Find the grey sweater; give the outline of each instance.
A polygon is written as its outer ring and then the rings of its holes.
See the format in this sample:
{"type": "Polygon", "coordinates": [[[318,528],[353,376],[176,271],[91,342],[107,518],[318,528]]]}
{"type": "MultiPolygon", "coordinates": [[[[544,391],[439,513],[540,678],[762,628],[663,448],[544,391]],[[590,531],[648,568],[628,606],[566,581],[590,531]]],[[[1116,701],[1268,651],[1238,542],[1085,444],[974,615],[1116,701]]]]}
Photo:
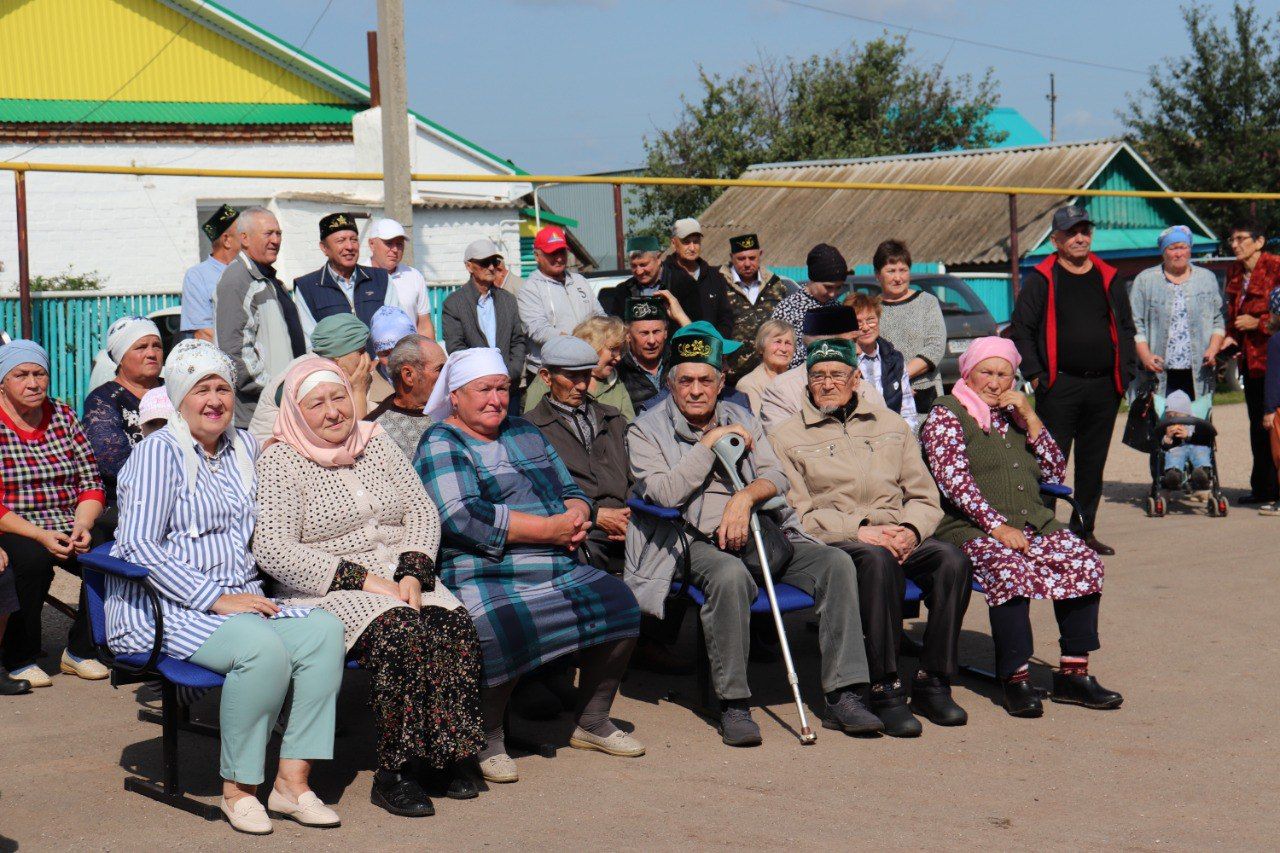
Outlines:
{"type": "Polygon", "coordinates": [[[938,394],[942,394],[942,384],[938,367],[946,351],[946,328],[940,304],[934,295],[924,292],[915,292],[905,301],[893,304],[885,303],[880,323],[880,334],[903,354],[907,362],[919,357],[930,363],[933,367],[914,379],[911,384],[913,389],[932,389],[938,394]]]}

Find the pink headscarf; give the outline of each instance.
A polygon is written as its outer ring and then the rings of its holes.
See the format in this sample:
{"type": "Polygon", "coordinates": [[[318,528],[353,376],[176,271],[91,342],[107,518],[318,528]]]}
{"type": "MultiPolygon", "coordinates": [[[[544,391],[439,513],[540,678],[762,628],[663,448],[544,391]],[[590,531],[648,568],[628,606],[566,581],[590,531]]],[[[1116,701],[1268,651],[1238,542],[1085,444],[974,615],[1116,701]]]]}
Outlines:
{"type": "Polygon", "coordinates": [[[966,381],[974,367],[981,362],[990,358],[1000,358],[1006,360],[1016,370],[1020,363],[1021,357],[1012,341],[996,336],[989,336],[973,340],[966,351],[959,358],[959,370],[961,378],[953,387],[952,394],[962,403],[966,410],[977,422],[984,432],[990,432],[992,409],[966,381]]]}
{"type": "Polygon", "coordinates": [[[361,454],[370,439],[381,431],[381,426],[358,420],[344,442],[335,444],[320,438],[307,424],[301,413],[297,398],[299,388],[308,376],[321,371],[332,372],[340,378],[349,396],[353,393],[349,381],[335,362],[317,356],[303,357],[285,374],[280,408],[273,430],[273,438],[292,447],[306,458],[326,468],[352,465],[361,454]]]}

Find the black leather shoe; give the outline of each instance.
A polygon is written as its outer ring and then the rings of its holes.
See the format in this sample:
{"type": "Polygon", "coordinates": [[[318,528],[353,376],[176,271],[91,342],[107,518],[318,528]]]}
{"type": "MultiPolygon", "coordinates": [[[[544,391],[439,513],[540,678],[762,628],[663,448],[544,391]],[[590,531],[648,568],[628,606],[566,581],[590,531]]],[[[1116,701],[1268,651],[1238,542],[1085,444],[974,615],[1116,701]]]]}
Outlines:
{"type": "Polygon", "coordinates": [[[11,677],[8,670],[0,666],[0,696],[22,695],[31,692],[31,685],[29,681],[24,679],[16,679],[11,677]]]}
{"type": "Polygon", "coordinates": [[[372,803],[394,815],[408,817],[427,817],[436,814],[433,805],[426,792],[412,775],[405,773],[395,773],[379,769],[375,774],[370,798],[372,803]]]}
{"type": "Polygon", "coordinates": [[[1055,672],[1053,676],[1053,689],[1050,699],[1056,703],[1072,704],[1094,709],[1112,709],[1119,708],[1123,701],[1122,695],[1102,687],[1094,676],[1086,675],[1071,675],[1055,672]]]}
{"type": "Polygon", "coordinates": [[[967,712],[953,700],[949,680],[931,675],[923,678],[918,676],[913,680],[910,704],[913,713],[924,717],[938,726],[961,726],[967,723],[967,712]]]}
{"type": "Polygon", "coordinates": [[[878,684],[870,691],[869,708],[884,724],[884,734],[894,737],[906,738],[919,736],[922,732],[923,726],[912,713],[907,702],[907,691],[901,680],[878,684]]]}
{"type": "Polygon", "coordinates": [[[421,786],[430,796],[461,800],[471,799],[479,796],[479,790],[473,779],[459,770],[456,766],[443,769],[430,768],[425,762],[415,762],[415,775],[421,786]]]}
{"type": "Polygon", "coordinates": [[[1004,707],[1011,716],[1027,718],[1036,718],[1043,715],[1043,705],[1035,689],[1028,680],[1014,681],[1002,680],[1004,699],[1004,707]]]}
{"type": "Polygon", "coordinates": [[[1096,553],[1103,556],[1110,556],[1116,553],[1115,549],[1097,539],[1096,537],[1090,535],[1085,538],[1085,544],[1096,553]]]}

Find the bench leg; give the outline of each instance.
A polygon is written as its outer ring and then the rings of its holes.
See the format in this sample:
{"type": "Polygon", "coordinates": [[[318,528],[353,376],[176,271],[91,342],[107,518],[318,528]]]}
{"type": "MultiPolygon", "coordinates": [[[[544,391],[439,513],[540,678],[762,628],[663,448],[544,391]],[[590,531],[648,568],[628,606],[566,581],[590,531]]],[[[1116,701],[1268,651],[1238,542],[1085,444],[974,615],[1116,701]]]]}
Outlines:
{"type": "Polygon", "coordinates": [[[511,723],[511,712],[509,706],[504,713],[503,728],[503,740],[507,750],[517,749],[527,753],[539,755],[545,758],[555,758],[557,751],[557,746],[553,743],[538,741],[515,734],[511,723]]]}
{"type": "MultiPolygon", "coordinates": [[[[213,725],[192,721],[188,706],[181,706],[176,714],[176,730],[213,738],[221,737],[219,727],[213,725]]],[[[164,726],[163,713],[145,708],[138,711],[138,720],[164,726]]]]}
{"type": "Polygon", "coordinates": [[[216,806],[185,797],[180,792],[178,772],[178,732],[180,724],[180,717],[185,715],[185,710],[179,707],[176,687],[166,680],[162,685],[162,711],[159,716],[162,727],[162,785],[136,777],[126,777],[124,784],[125,789],[210,821],[222,819],[221,810],[216,806]]]}

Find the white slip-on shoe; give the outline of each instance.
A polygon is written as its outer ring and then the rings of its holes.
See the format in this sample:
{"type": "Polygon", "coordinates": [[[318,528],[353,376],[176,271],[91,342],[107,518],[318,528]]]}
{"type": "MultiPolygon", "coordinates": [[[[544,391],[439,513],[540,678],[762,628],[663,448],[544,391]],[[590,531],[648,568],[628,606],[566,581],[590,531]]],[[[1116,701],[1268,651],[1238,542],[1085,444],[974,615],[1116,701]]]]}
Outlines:
{"type": "Polygon", "coordinates": [[[505,753],[500,753],[479,762],[481,773],[485,781],[496,783],[513,783],[519,780],[516,763],[505,753]]]}
{"type": "Polygon", "coordinates": [[[110,672],[106,666],[94,659],[86,659],[77,658],[64,649],[60,662],[60,671],[65,674],[74,675],[85,680],[102,680],[108,678],[110,672]]]}
{"type": "Polygon", "coordinates": [[[571,736],[569,743],[571,748],[600,751],[610,755],[622,757],[638,757],[645,755],[645,748],[641,742],[619,729],[605,738],[591,733],[580,727],[576,727],[571,736]]]}
{"type": "Polygon", "coordinates": [[[273,787],[269,795],[267,803],[268,814],[273,817],[289,818],[305,826],[319,828],[334,828],[340,826],[341,820],[338,814],[323,803],[313,791],[308,791],[300,795],[297,802],[293,802],[273,787]]]}
{"type": "Polygon", "coordinates": [[[225,798],[220,799],[220,807],[233,829],[243,833],[255,835],[264,835],[273,833],[273,825],[264,808],[255,796],[247,795],[236,800],[233,804],[229,804],[225,798]]]}
{"type": "Polygon", "coordinates": [[[24,680],[29,682],[32,688],[49,687],[52,685],[52,678],[36,664],[32,664],[19,670],[9,672],[9,678],[16,680],[24,680]]]}

